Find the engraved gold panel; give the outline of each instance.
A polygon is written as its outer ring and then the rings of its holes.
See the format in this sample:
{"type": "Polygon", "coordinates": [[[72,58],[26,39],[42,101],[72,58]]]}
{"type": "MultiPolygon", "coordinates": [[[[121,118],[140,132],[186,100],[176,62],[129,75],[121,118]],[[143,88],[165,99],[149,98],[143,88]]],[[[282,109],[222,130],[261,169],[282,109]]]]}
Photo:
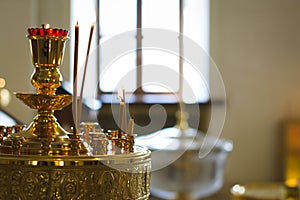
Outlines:
{"type": "Polygon", "coordinates": [[[122,156],[100,156],[96,157],[78,156],[59,157],[29,156],[11,156],[3,155],[0,161],[0,200],[56,200],[144,200],[149,199],[150,191],[149,192],[150,176],[150,152],[142,147],[138,153],[130,154],[122,156]]]}

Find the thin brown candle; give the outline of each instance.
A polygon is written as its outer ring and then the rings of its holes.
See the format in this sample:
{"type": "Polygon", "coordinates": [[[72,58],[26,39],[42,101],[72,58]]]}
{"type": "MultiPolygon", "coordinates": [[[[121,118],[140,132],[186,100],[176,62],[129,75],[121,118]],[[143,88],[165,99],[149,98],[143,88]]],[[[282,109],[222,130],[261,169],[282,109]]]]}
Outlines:
{"type": "Polygon", "coordinates": [[[78,55],[79,39],[79,29],[78,20],[77,23],[75,26],[75,38],[74,53],[74,71],[73,82],[75,83],[77,78],[78,64],[78,55]]]}
{"type": "Polygon", "coordinates": [[[93,33],[94,27],[94,25],[91,25],[90,33],[89,37],[88,46],[86,57],[84,69],[84,73],[83,75],[81,87],[79,101],[79,118],[81,117],[82,101],[83,96],[83,92],[85,80],[87,68],[88,61],[90,49],[93,33]]]}
{"type": "Polygon", "coordinates": [[[93,34],[94,26],[95,25],[91,25],[90,33],[89,37],[88,46],[86,57],[84,69],[84,72],[82,82],[80,94],[80,97],[82,97],[83,93],[84,84],[85,80],[87,67],[89,55],[91,43],[93,34]]]}
{"type": "Polygon", "coordinates": [[[77,24],[75,26],[75,35],[74,52],[74,61],[73,78],[73,112],[75,112],[74,115],[74,133],[76,134],[78,130],[78,114],[77,91],[77,80],[78,62],[78,56],[79,38],[79,28],[78,21],[77,24]]]}

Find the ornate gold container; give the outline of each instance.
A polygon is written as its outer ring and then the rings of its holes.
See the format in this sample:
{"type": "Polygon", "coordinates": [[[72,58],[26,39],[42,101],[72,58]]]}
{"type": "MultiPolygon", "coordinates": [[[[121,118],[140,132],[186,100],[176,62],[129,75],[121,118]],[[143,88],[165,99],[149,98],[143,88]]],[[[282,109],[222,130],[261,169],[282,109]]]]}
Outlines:
{"type": "Polygon", "coordinates": [[[31,78],[31,83],[37,89],[37,94],[23,93],[16,93],[16,96],[31,108],[37,110],[37,114],[30,126],[17,125],[13,127],[6,127],[0,126],[0,200],[14,199],[23,200],[80,200],[100,199],[105,200],[126,200],[149,199],[150,175],[150,151],[144,147],[134,145],[134,137],[126,132],[114,131],[106,133],[94,130],[84,129],[84,133],[68,132],[59,125],[53,114],[54,110],[60,110],[72,102],[71,95],[59,95],[55,94],[57,88],[61,85],[62,79],[59,68],[63,58],[65,43],[68,38],[68,31],[61,29],[53,29],[47,26],[40,28],[28,28],[32,57],[35,70],[31,78]]]}
{"type": "Polygon", "coordinates": [[[1,154],[0,165],[0,199],[6,200],[10,199],[35,200],[71,200],[75,199],[90,200],[128,200],[149,199],[150,161],[150,155],[149,151],[141,147],[135,147],[135,153],[115,155],[83,156],[46,156],[24,155],[13,155],[1,154]]]}

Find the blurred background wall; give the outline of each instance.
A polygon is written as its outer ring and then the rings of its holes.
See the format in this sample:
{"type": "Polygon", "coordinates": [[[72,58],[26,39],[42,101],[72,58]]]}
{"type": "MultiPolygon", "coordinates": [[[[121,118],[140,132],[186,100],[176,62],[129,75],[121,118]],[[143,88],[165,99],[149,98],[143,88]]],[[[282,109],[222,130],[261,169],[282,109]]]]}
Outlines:
{"type": "MultiPolygon", "coordinates": [[[[234,142],[234,151],[229,155],[226,174],[227,181],[231,183],[251,181],[270,181],[283,179],[282,171],[283,161],[282,141],[283,135],[283,126],[286,121],[300,118],[300,11],[300,0],[211,0],[211,56],[220,70],[224,81],[227,94],[227,115],[223,130],[222,137],[230,139],[234,142]]],[[[38,26],[43,23],[50,23],[52,26],[70,28],[69,21],[69,0],[0,0],[0,57],[1,61],[0,68],[0,77],[6,78],[6,88],[13,92],[34,92],[29,78],[33,70],[30,55],[29,44],[25,36],[27,27],[32,26],[38,26]]],[[[26,123],[30,122],[35,112],[31,110],[13,96],[12,101],[5,109],[26,123]]],[[[67,50],[61,70],[65,79],[69,80],[69,44],[67,44],[67,50]]]]}

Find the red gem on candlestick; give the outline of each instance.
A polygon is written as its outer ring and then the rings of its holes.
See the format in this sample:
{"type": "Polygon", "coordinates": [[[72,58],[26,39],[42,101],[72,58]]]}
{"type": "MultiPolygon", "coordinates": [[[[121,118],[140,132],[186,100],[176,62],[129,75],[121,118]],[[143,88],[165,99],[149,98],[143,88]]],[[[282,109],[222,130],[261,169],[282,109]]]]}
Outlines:
{"type": "Polygon", "coordinates": [[[59,36],[59,29],[54,29],[54,36],[59,36]]]}
{"type": "Polygon", "coordinates": [[[62,36],[63,34],[63,29],[60,29],[59,32],[59,36],[62,36]]]}
{"type": "Polygon", "coordinates": [[[50,31],[52,30],[49,28],[48,29],[44,29],[45,31],[45,35],[52,35],[50,31]]]}
{"type": "Polygon", "coordinates": [[[53,35],[53,29],[52,28],[48,28],[50,29],[46,29],[48,30],[48,34],[51,35],[53,35]]]}
{"type": "Polygon", "coordinates": [[[32,35],[32,29],[30,28],[27,29],[29,35],[32,35]]]}
{"type": "Polygon", "coordinates": [[[68,34],[68,30],[64,30],[64,32],[63,36],[67,36],[68,34]]]}
{"type": "Polygon", "coordinates": [[[38,35],[38,29],[33,29],[33,35],[38,35]]]}
{"type": "Polygon", "coordinates": [[[39,34],[40,36],[44,36],[45,34],[45,33],[43,28],[39,29],[39,34]]]}
{"type": "Polygon", "coordinates": [[[67,36],[68,34],[68,30],[63,29],[59,29],[55,28],[56,29],[49,28],[45,28],[45,26],[41,27],[43,28],[28,28],[27,31],[30,36],[67,36]]]}

